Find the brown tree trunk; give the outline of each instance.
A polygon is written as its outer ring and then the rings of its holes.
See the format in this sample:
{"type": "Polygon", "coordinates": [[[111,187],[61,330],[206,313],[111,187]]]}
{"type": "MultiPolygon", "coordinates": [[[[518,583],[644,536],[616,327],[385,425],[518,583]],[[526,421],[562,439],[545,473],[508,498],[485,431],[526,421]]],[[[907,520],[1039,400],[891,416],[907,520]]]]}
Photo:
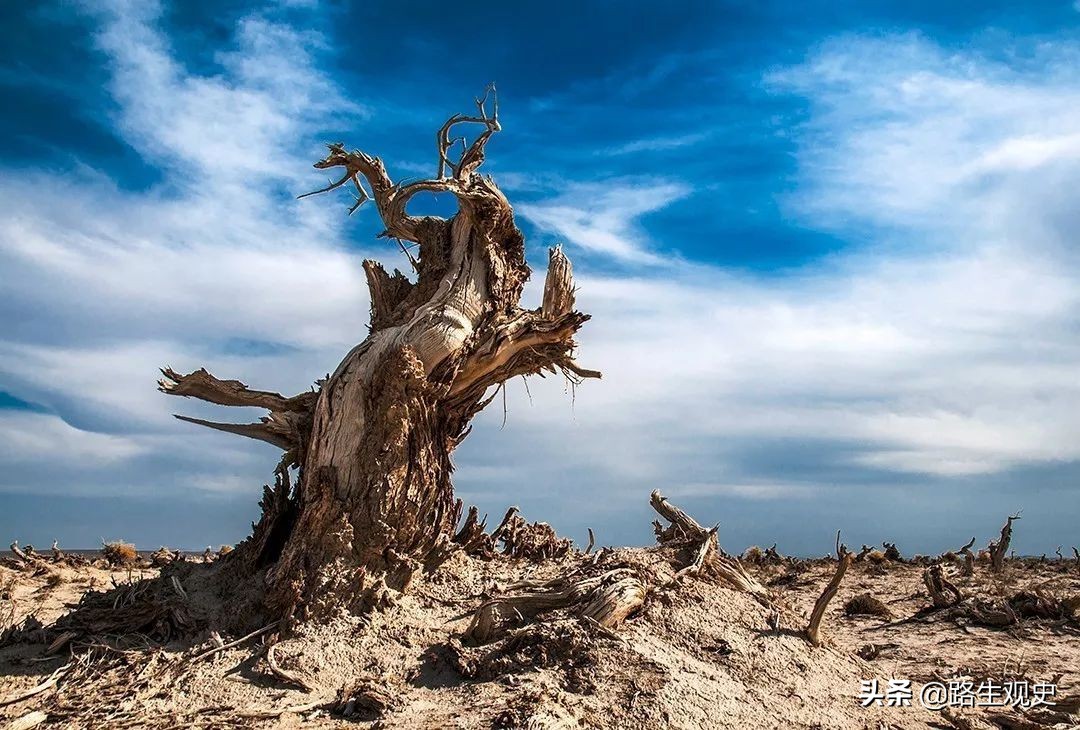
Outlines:
{"type": "Polygon", "coordinates": [[[221,381],[202,370],[184,376],[166,368],[160,386],[165,393],[201,398],[221,405],[262,406],[271,412],[261,423],[240,425],[181,419],[274,443],[285,450],[276,487],[264,495],[262,519],[238,559],[253,567],[267,566],[268,604],[285,616],[301,605],[309,610],[353,600],[377,601],[385,587],[404,590],[415,570],[446,551],[462,509],[453,496],[451,452],[468,433],[470,420],[495,397],[491,390],[514,376],[558,371],[575,381],[600,374],[579,368],[572,359],[573,335],[589,317],[575,310],[571,265],[558,247],[551,250],[542,306],[529,311],[518,306],[522,289],[531,272],[524,259],[524,237],[515,225],[512,208],[493,180],[478,173],[488,139],[499,130],[497,103],[489,116],[486,96],[477,102],[477,116],[454,115],[438,132],[438,177],[405,185],[392,183],[380,159],[335,143],[316,169],[344,167],[344,177],[319,193],[352,183],[359,193],[354,209],[373,198],[386,229],[380,236],[418,243],[414,282],[397,270],[391,276],[375,261],[364,261],[371,298],[371,332],[314,391],[291,398],[249,389],[237,381],[221,381]],[[410,216],[405,209],[410,198],[420,192],[449,192],[457,198],[460,211],[449,219],[410,216]],[[464,123],[480,124],[484,129],[455,162],[450,157],[452,127],[464,123]],[[295,489],[289,481],[288,466],[300,467],[295,489]]]}

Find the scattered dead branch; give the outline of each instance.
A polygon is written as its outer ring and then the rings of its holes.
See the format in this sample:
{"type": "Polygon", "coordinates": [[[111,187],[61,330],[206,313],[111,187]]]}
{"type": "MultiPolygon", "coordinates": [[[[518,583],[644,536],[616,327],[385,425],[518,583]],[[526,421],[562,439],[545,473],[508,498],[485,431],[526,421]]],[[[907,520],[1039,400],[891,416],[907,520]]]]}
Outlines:
{"type": "Polygon", "coordinates": [[[0,707],[23,701],[55,687],[59,681],[71,668],[71,664],[66,664],[57,669],[45,680],[39,684],[29,689],[9,695],[0,699],[0,707]]]}
{"type": "Polygon", "coordinates": [[[273,675],[287,683],[297,686],[306,692],[314,691],[312,685],[298,673],[282,668],[276,659],[275,654],[277,646],[276,642],[267,645],[265,656],[267,664],[273,675]]]}
{"type": "Polygon", "coordinates": [[[280,628],[280,622],[275,622],[249,633],[233,641],[214,646],[196,655],[189,660],[189,663],[195,663],[212,656],[219,652],[242,644],[256,637],[276,629],[280,628]]]}

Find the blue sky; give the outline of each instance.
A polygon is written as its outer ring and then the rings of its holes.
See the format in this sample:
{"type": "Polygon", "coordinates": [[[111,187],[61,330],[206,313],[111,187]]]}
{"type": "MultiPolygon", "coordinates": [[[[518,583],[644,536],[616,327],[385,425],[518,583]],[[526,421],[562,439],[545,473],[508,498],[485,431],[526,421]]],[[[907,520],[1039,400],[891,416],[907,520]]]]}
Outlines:
{"type": "MultiPolygon", "coordinates": [[[[347,198],[293,199],[324,182],[310,167],[325,141],[339,140],[382,156],[395,179],[434,174],[433,131],[493,80],[499,86],[504,130],[490,145],[487,167],[514,202],[534,267],[543,267],[545,247],[561,241],[576,265],[580,306],[595,316],[582,332],[579,361],[606,374],[572,392],[554,379],[515,382],[481,417],[456,456],[458,494],[495,514],[511,504],[577,538],[591,525],[605,545],[649,542],[648,492],[659,487],[720,531],[728,550],[760,542],[803,554],[826,553],[838,527],[850,544],[896,541],[906,551],[935,551],[993,537],[1005,515],[1023,507],[1015,546],[1035,554],[1080,542],[1080,269],[1076,233],[1080,228],[1080,9],[1070,3],[855,3],[657,4],[594,2],[518,4],[247,2],[155,4],[115,1],[0,8],[0,80],[9,103],[0,134],[0,533],[26,542],[92,546],[100,537],[193,547],[241,540],[276,460],[275,449],[176,422],[169,414],[208,415],[208,406],[166,398],[154,389],[157,366],[210,371],[291,395],[326,373],[365,332],[367,301],[360,262],[367,256],[401,266],[370,208],[346,218],[347,198]]],[[[452,213],[451,200],[416,201],[427,212],[452,213]]]]}

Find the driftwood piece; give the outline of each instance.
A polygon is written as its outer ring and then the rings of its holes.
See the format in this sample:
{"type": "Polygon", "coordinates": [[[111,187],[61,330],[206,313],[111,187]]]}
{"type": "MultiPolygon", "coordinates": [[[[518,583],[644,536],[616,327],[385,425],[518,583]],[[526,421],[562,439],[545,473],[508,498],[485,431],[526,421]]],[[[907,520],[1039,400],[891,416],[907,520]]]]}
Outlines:
{"type": "Polygon", "coordinates": [[[531,583],[518,584],[510,588],[523,588],[523,592],[499,597],[486,602],[478,608],[466,633],[467,637],[482,645],[504,634],[511,622],[527,620],[550,610],[575,607],[579,615],[587,616],[606,628],[614,627],[644,603],[645,587],[630,568],[618,568],[597,576],[578,579],[559,578],[539,584],[531,583]]]}
{"type": "Polygon", "coordinates": [[[820,646],[823,640],[820,625],[828,605],[837,592],[845,574],[854,560],[854,556],[840,541],[840,534],[838,530],[836,539],[837,567],[833,576],[815,603],[805,633],[807,640],[814,646],[820,646]]]}
{"type": "Polygon", "coordinates": [[[57,685],[59,681],[70,668],[71,664],[66,664],[55,670],[46,680],[31,688],[0,698],[0,707],[6,706],[12,704],[28,699],[36,695],[46,691],[57,685]]]}
{"type": "Polygon", "coordinates": [[[1021,512],[1017,513],[1008,517],[1004,526],[1002,527],[999,539],[995,542],[990,542],[987,548],[990,556],[992,572],[997,573],[1003,572],[1004,564],[1004,559],[1008,553],[1013,527],[1013,522],[1021,518],[1021,512]]]}
{"type": "Polygon", "coordinates": [[[688,567],[692,567],[700,561],[700,567],[690,572],[700,572],[718,577],[737,590],[749,593],[759,600],[768,603],[772,601],[768,589],[747,572],[736,558],[724,554],[719,547],[717,537],[718,525],[711,529],[706,529],[680,508],[674,505],[657,490],[652,492],[650,502],[654,510],[670,523],[667,529],[655,521],[654,525],[658,541],[661,545],[678,546],[692,545],[696,548],[693,560],[688,567]]]}
{"type": "Polygon", "coordinates": [[[4,726],[2,730],[29,730],[45,722],[48,718],[47,714],[42,710],[33,711],[14,720],[4,726]]]}
{"type": "Polygon", "coordinates": [[[9,546],[12,553],[21,561],[27,565],[31,565],[35,562],[20,548],[18,540],[14,540],[9,546]]]}
{"type": "Polygon", "coordinates": [[[297,673],[282,668],[275,658],[275,652],[278,644],[268,644],[266,651],[266,657],[267,663],[273,675],[287,683],[292,684],[302,689],[306,692],[312,692],[313,688],[310,683],[297,673]]]}

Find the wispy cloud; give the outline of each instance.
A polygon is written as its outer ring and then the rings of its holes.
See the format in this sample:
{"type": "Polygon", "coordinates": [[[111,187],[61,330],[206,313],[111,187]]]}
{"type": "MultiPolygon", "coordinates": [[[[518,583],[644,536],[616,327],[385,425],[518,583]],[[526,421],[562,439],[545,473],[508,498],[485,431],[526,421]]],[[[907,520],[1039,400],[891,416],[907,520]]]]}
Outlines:
{"type": "MultiPolygon", "coordinates": [[[[100,29],[95,38],[111,69],[118,135],[163,172],[163,180],[149,191],[123,191],[103,174],[82,166],[60,177],[50,171],[0,170],[0,187],[13,213],[0,219],[0,293],[7,315],[0,347],[0,385],[48,407],[48,414],[4,413],[6,430],[29,429],[17,441],[21,463],[44,457],[39,446],[51,439],[64,447],[53,449],[38,479],[60,480],[66,462],[72,482],[90,452],[130,466],[153,450],[171,449],[161,437],[171,435],[205,444],[169,417],[169,410],[186,406],[162,397],[152,388],[157,367],[170,363],[183,371],[205,363],[226,375],[264,375],[263,387],[297,390],[307,387],[364,332],[366,298],[359,258],[342,246],[340,212],[334,206],[297,204],[290,194],[312,182],[303,177],[317,148],[311,136],[329,124],[362,118],[363,109],[347,101],[319,68],[314,57],[325,45],[318,35],[252,15],[240,20],[230,49],[217,55],[212,73],[187,70],[158,26],[160,9],[152,4],[110,3],[93,10],[100,29]],[[225,345],[239,341],[263,345],[238,351],[225,345]]],[[[235,484],[238,479],[209,473],[193,462],[192,485],[235,484]]],[[[29,472],[9,473],[0,488],[26,489],[29,472]]],[[[247,444],[232,445],[237,454],[253,453],[247,444]]],[[[102,490],[128,488],[119,482],[102,490]]]]}
{"type": "Polygon", "coordinates": [[[520,213],[541,231],[565,238],[574,247],[618,261],[640,264],[661,264],[666,259],[656,253],[638,223],[642,216],[660,210],[690,193],[690,188],[680,183],[645,179],[637,180],[616,179],[602,182],[569,185],[558,198],[518,206],[520,213]]]}
{"type": "Polygon", "coordinates": [[[708,132],[695,132],[677,135],[660,136],[636,140],[616,146],[606,150],[606,154],[613,155],[623,155],[644,152],[662,151],[690,147],[706,140],[712,135],[708,132]]]}

